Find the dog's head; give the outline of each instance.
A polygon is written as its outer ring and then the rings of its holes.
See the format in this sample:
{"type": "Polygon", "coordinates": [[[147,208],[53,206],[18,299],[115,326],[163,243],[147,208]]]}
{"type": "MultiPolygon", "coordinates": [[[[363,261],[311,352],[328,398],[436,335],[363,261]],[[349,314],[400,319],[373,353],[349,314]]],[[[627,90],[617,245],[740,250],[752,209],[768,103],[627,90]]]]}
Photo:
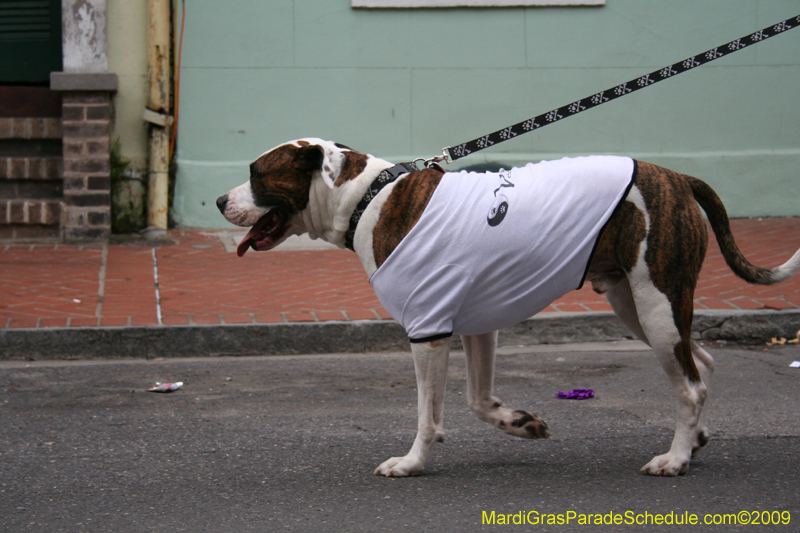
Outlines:
{"type": "Polygon", "coordinates": [[[259,251],[272,249],[292,234],[292,227],[301,213],[308,207],[310,192],[316,183],[324,184],[325,188],[334,189],[362,171],[366,165],[367,156],[358,153],[343,145],[314,138],[308,138],[285,143],[263,154],[250,165],[250,180],[217,199],[217,206],[228,221],[239,226],[253,226],[237,249],[240,257],[250,248],[259,251]]]}

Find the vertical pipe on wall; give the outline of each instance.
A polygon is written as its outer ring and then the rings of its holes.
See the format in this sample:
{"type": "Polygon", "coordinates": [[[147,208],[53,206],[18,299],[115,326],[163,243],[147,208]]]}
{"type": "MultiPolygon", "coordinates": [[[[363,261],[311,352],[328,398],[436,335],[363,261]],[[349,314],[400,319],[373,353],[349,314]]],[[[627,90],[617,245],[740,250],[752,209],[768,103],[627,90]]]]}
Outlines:
{"type": "MultiPolygon", "coordinates": [[[[148,44],[149,90],[148,109],[164,115],[169,115],[170,81],[170,0],[148,0],[148,44]]],[[[168,124],[164,126],[150,124],[148,203],[148,225],[152,229],[166,231],[168,219],[169,140],[168,124]]]]}

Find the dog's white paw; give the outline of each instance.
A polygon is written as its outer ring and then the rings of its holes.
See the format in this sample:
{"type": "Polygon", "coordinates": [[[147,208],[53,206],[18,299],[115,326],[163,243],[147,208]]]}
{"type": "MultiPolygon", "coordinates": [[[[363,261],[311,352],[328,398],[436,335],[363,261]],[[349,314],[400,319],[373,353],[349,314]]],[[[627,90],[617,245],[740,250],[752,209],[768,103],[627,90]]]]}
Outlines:
{"type": "Polygon", "coordinates": [[[541,418],[534,414],[523,410],[508,411],[508,420],[500,420],[497,427],[508,434],[524,438],[534,439],[543,438],[549,438],[551,435],[545,422],[541,418]]]}
{"type": "Polygon", "coordinates": [[[689,458],[683,458],[669,453],[652,458],[649,463],[642,467],[641,471],[650,475],[663,476],[673,476],[682,475],[687,472],[689,464],[689,458]]]}
{"type": "Polygon", "coordinates": [[[376,468],[374,472],[375,475],[383,475],[387,477],[404,477],[421,475],[423,471],[424,465],[418,458],[409,456],[403,457],[393,457],[389,459],[376,468]]]}

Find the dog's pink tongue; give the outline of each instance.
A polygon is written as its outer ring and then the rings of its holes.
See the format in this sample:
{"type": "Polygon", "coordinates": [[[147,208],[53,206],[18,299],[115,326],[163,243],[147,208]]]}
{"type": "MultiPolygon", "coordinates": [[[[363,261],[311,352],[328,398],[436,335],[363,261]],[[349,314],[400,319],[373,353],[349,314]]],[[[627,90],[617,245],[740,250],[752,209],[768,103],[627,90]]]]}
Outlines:
{"type": "Polygon", "coordinates": [[[251,242],[258,232],[254,226],[247,234],[237,247],[237,257],[243,257],[246,252],[251,246],[251,242]]]}

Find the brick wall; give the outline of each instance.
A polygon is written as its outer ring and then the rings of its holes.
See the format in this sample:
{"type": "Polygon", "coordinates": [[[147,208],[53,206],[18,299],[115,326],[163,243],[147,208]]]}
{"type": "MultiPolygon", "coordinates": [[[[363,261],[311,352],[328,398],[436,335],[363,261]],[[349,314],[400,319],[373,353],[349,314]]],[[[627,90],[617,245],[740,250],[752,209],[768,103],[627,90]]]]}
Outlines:
{"type": "Polygon", "coordinates": [[[111,99],[109,92],[81,91],[70,91],[63,94],[62,120],[63,128],[63,181],[64,204],[63,237],[66,242],[108,240],[110,233],[110,135],[112,114],[111,99]]]}
{"type": "Polygon", "coordinates": [[[61,132],[61,119],[54,117],[0,117],[0,240],[22,240],[26,241],[57,240],[61,238],[60,228],[62,191],[61,132]]]}

